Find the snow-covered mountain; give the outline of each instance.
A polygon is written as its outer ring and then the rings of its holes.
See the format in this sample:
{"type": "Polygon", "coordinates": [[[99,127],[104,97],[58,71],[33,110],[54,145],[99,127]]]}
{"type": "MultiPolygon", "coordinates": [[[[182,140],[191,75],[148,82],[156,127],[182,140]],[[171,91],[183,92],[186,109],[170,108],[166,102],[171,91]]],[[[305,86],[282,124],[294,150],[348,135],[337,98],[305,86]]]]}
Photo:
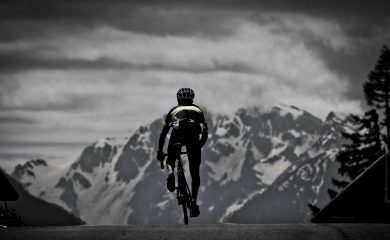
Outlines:
{"type": "MultiPolygon", "coordinates": [[[[307,220],[310,212],[307,203],[315,203],[321,206],[329,200],[326,191],[337,168],[334,157],[342,142],[341,132],[346,122],[331,112],[324,121],[294,106],[279,105],[269,110],[262,110],[258,108],[239,109],[233,116],[207,114],[209,127],[209,139],[202,152],[201,177],[201,186],[198,199],[201,211],[201,216],[190,221],[197,223],[230,222],[302,222],[307,220]]],[[[52,171],[60,174],[51,177],[55,182],[48,179],[44,182],[37,180],[41,175],[33,170],[52,167],[44,164],[33,168],[25,167],[25,171],[15,169],[14,176],[23,182],[30,192],[47,200],[61,205],[91,224],[126,224],[177,223],[182,222],[182,213],[173,194],[166,190],[166,174],[159,166],[159,162],[155,159],[159,135],[163,125],[163,119],[158,119],[148,125],[140,127],[130,138],[120,139],[110,138],[102,139],[85,148],[79,158],[65,170],[52,171]]]]}

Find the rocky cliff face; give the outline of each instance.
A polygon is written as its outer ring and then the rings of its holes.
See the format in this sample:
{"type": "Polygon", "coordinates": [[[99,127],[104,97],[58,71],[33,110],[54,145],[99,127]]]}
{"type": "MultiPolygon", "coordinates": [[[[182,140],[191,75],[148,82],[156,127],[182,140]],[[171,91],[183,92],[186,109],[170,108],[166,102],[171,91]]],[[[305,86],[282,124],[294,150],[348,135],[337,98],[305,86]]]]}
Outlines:
{"type": "MultiPolygon", "coordinates": [[[[233,116],[222,115],[209,117],[209,139],[202,151],[201,178],[201,186],[198,198],[201,210],[201,216],[190,221],[197,223],[230,222],[302,222],[308,219],[309,211],[307,203],[325,204],[328,200],[326,190],[330,183],[330,179],[337,169],[334,159],[335,154],[342,143],[341,131],[344,127],[344,121],[331,112],[325,122],[307,112],[292,106],[279,105],[267,111],[256,108],[238,110],[233,116]]],[[[163,125],[163,119],[158,119],[150,124],[139,128],[130,138],[124,139],[105,138],[85,148],[81,155],[55,183],[48,184],[42,197],[50,201],[57,202],[85,220],[90,224],[137,224],[160,223],[181,223],[182,214],[174,195],[166,190],[166,173],[159,168],[159,163],[155,158],[159,135],[163,125]]],[[[31,181],[27,188],[33,188],[35,181],[31,181]]],[[[23,179],[28,172],[17,175],[23,179]]]]}
{"type": "Polygon", "coordinates": [[[23,164],[18,164],[15,168],[11,176],[17,179],[18,179],[27,184],[31,183],[32,181],[36,179],[36,175],[37,169],[47,167],[47,163],[45,160],[41,159],[34,159],[29,161],[22,165],[23,164]]]}

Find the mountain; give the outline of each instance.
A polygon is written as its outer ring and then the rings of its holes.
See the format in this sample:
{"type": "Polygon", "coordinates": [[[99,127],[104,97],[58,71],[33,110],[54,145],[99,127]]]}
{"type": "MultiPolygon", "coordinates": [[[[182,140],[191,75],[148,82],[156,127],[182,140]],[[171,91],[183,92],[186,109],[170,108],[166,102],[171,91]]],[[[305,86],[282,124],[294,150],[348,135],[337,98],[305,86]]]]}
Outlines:
{"type": "MultiPolygon", "coordinates": [[[[289,166],[267,189],[264,193],[257,195],[249,200],[240,210],[235,212],[228,217],[225,221],[232,222],[255,223],[290,223],[295,222],[310,221],[311,214],[308,210],[308,203],[316,204],[323,207],[330,200],[326,190],[331,185],[332,177],[336,175],[339,165],[333,161],[338,149],[334,147],[342,144],[340,132],[346,128],[346,121],[339,118],[333,113],[330,113],[322,125],[322,128],[316,129],[313,133],[317,132],[316,141],[310,146],[309,150],[297,155],[298,159],[289,166]]],[[[293,159],[295,155],[287,157],[289,159],[293,159]]],[[[298,142],[302,140],[300,135],[298,142]]]]}
{"type": "MultiPolygon", "coordinates": [[[[54,188],[53,183],[58,182],[61,177],[65,174],[69,168],[69,163],[54,166],[49,164],[46,160],[42,159],[32,159],[23,164],[16,165],[11,175],[15,179],[31,194],[37,197],[42,198],[49,202],[52,202],[56,204],[63,205],[58,198],[61,190],[54,188]]],[[[68,210],[70,209],[64,207],[68,210]]]]}
{"type": "MultiPolygon", "coordinates": [[[[7,204],[9,209],[14,209],[19,216],[20,214],[24,226],[52,226],[59,225],[63,226],[80,225],[85,224],[80,218],[75,216],[62,208],[52,203],[49,203],[25,191],[23,185],[21,184],[11,176],[6,174],[6,176],[18,194],[20,198],[16,201],[8,201],[7,204]]],[[[37,161],[33,161],[29,163],[31,164],[37,163],[41,164],[43,160],[37,161]]],[[[32,176],[32,172],[25,171],[25,174],[32,176]]]]}
{"type": "MultiPolygon", "coordinates": [[[[326,192],[332,176],[336,174],[338,166],[333,159],[343,141],[341,130],[346,128],[345,120],[331,112],[324,121],[319,118],[299,108],[281,104],[269,110],[254,108],[239,109],[233,116],[223,115],[213,116],[208,112],[209,139],[202,151],[201,178],[201,186],[198,198],[202,215],[190,221],[196,223],[231,222],[306,222],[310,213],[307,203],[315,203],[322,207],[329,200],[326,192]]],[[[147,125],[142,126],[129,137],[124,139],[110,138],[102,139],[85,148],[78,159],[67,168],[56,172],[63,173],[43,182],[32,178],[23,184],[36,195],[62,206],[86,220],[88,224],[129,224],[174,223],[182,222],[182,214],[174,195],[166,190],[166,174],[159,166],[159,162],[155,159],[159,135],[163,126],[163,119],[158,119],[147,125]]],[[[18,178],[27,180],[26,175],[31,175],[27,170],[18,178]]],[[[53,167],[40,165],[37,169],[53,167]]]]}

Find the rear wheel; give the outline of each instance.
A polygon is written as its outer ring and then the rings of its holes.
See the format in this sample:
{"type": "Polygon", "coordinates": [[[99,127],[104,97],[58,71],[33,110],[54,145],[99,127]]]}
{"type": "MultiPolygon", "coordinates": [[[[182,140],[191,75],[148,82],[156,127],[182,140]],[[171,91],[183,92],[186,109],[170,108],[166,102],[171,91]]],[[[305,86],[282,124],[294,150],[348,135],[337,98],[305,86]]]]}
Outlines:
{"type": "Polygon", "coordinates": [[[188,204],[184,203],[182,205],[184,217],[184,222],[187,226],[188,222],[188,218],[187,207],[186,205],[188,204]]]}

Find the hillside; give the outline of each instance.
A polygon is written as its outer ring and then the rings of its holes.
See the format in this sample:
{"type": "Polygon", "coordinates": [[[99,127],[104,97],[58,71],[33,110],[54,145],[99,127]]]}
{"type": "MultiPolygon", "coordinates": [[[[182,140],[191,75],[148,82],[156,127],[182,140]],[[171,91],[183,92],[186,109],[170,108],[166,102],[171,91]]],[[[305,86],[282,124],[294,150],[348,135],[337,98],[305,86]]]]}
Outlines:
{"type": "Polygon", "coordinates": [[[20,215],[24,226],[54,226],[58,225],[61,226],[80,225],[85,223],[79,218],[60,207],[52,203],[49,203],[26,192],[21,184],[16,180],[12,177],[6,174],[10,182],[16,191],[19,195],[19,199],[16,201],[11,201],[7,202],[8,208],[11,209],[15,209],[16,213],[20,215]]]}

